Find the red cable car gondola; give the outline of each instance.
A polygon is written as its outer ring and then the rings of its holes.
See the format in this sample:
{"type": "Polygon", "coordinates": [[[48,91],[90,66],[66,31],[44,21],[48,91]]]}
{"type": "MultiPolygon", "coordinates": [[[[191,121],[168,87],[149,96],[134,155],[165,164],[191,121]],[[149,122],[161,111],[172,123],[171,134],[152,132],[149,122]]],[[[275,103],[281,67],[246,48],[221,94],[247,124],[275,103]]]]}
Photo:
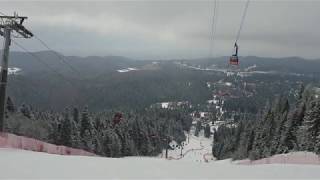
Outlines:
{"type": "Polygon", "coordinates": [[[239,61],[238,56],[231,55],[233,56],[230,57],[229,64],[232,65],[239,65],[239,61]]]}
{"type": "Polygon", "coordinates": [[[236,53],[231,56],[229,62],[230,65],[237,65],[235,66],[239,65],[238,50],[238,46],[236,42],[234,46],[235,47],[236,53]]]}

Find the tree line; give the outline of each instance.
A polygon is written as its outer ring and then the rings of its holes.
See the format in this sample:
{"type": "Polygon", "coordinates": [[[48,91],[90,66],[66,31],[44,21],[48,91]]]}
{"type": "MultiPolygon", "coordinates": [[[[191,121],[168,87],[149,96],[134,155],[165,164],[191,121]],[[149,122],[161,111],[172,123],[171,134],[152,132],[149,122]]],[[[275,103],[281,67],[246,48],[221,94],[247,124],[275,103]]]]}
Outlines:
{"type": "Polygon", "coordinates": [[[213,155],[219,159],[233,158],[234,159],[243,159],[247,158],[254,159],[258,159],[268,157],[275,154],[286,153],[294,151],[311,151],[320,154],[320,99],[318,95],[317,96],[319,89],[310,85],[305,88],[302,85],[299,93],[298,91],[296,102],[291,105],[286,97],[282,96],[278,97],[273,103],[267,103],[264,109],[259,111],[255,118],[248,118],[242,117],[236,125],[232,126],[229,125],[220,127],[218,129],[214,134],[214,144],[212,149],[213,155]]]}
{"type": "Polygon", "coordinates": [[[97,154],[103,156],[113,157],[132,156],[140,155],[143,156],[152,156],[157,155],[162,152],[162,149],[166,148],[168,141],[174,140],[179,143],[185,140],[185,136],[184,131],[189,131],[192,123],[192,120],[187,110],[183,109],[172,110],[149,108],[141,110],[122,111],[122,119],[117,123],[114,122],[114,115],[119,111],[111,110],[100,112],[90,112],[87,106],[82,109],[75,108],[66,108],[64,112],[44,111],[37,110],[30,106],[23,104],[19,107],[15,106],[10,98],[7,99],[7,109],[5,125],[5,131],[42,140],[50,143],[83,149],[97,154]]]}

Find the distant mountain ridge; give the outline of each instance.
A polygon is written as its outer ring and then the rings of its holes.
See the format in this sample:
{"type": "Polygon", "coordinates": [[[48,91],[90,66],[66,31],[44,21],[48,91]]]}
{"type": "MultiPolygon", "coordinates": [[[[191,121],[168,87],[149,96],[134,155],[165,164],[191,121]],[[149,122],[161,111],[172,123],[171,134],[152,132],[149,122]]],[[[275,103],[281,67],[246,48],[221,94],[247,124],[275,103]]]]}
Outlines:
{"type": "MultiPolygon", "coordinates": [[[[189,101],[195,104],[205,102],[210,98],[212,93],[207,86],[207,82],[214,82],[225,78],[226,74],[218,71],[206,71],[206,68],[226,68],[228,63],[228,57],[213,58],[215,59],[171,60],[163,61],[157,60],[151,61],[130,59],[125,57],[117,56],[108,56],[104,57],[94,56],[85,57],[71,56],[62,56],[64,61],[71,65],[73,70],[53,52],[47,51],[33,53],[40,60],[24,52],[10,52],[9,67],[17,67],[21,69],[21,73],[14,76],[9,76],[8,91],[8,95],[12,97],[15,102],[33,104],[37,107],[41,107],[45,109],[60,109],[70,105],[87,105],[93,109],[115,108],[117,107],[126,108],[130,107],[141,108],[149,106],[154,103],[160,102],[177,101],[189,101]],[[184,63],[205,70],[200,70],[184,67],[178,64],[184,63]]],[[[299,58],[284,58],[280,59],[252,57],[240,57],[240,66],[241,70],[254,71],[276,71],[285,73],[265,74],[259,74],[249,77],[258,81],[272,80],[281,78],[286,79],[291,78],[292,81],[313,81],[319,79],[320,75],[320,61],[310,61],[299,58]],[[301,74],[309,74],[306,76],[298,76],[301,74]],[[290,76],[296,72],[297,76],[290,76]]]]}
{"type": "MultiPolygon", "coordinates": [[[[248,56],[246,57],[239,57],[240,65],[239,63],[239,68],[244,69],[256,65],[255,70],[262,71],[274,71],[290,73],[314,74],[320,74],[320,60],[309,60],[297,57],[279,58],[255,57],[257,56],[248,56]]],[[[188,60],[183,60],[183,62],[189,63],[195,66],[208,67],[214,65],[221,68],[228,68],[229,57],[219,57],[217,58],[207,58],[188,60]]]]}
{"type": "Polygon", "coordinates": [[[94,74],[97,72],[104,72],[115,71],[116,69],[127,68],[128,65],[136,64],[136,61],[125,57],[117,56],[107,56],[103,57],[95,56],[82,57],[74,56],[65,56],[61,54],[57,55],[56,52],[48,51],[42,51],[38,52],[32,52],[36,58],[31,55],[27,53],[21,52],[10,52],[9,62],[10,66],[20,67],[26,73],[50,72],[53,68],[54,69],[66,75],[71,75],[73,70],[63,61],[65,61],[69,64],[76,70],[80,72],[84,76],[89,76],[94,74]],[[46,66],[50,66],[51,70],[46,66]]]}
{"type": "MultiPolygon", "coordinates": [[[[75,56],[65,56],[58,53],[63,59],[76,69],[80,71],[85,75],[95,74],[97,72],[113,72],[122,69],[138,66],[142,66],[150,62],[150,60],[142,60],[132,59],[122,56],[89,56],[85,57],[75,56]]],[[[239,57],[240,61],[240,68],[245,68],[256,65],[256,70],[267,71],[276,70],[274,71],[301,73],[320,73],[320,60],[309,60],[297,57],[277,58],[272,58],[252,56],[248,56],[246,57],[239,57]]],[[[33,72],[48,71],[48,67],[45,67],[45,65],[34,57],[30,56],[30,54],[23,52],[16,52],[14,51],[10,53],[10,59],[9,64],[12,66],[22,68],[26,73],[33,72]]],[[[57,56],[57,52],[47,51],[40,51],[32,53],[51,67],[65,73],[70,72],[70,68],[57,56]]],[[[216,58],[183,59],[178,59],[166,60],[166,62],[179,61],[183,61],[198,66],[206,67],[214,65],[221,67],[227,67],[229,57],[218,57],[216,58]]],[[[153,60],[157,62],[162,60],[153,60]]]]}

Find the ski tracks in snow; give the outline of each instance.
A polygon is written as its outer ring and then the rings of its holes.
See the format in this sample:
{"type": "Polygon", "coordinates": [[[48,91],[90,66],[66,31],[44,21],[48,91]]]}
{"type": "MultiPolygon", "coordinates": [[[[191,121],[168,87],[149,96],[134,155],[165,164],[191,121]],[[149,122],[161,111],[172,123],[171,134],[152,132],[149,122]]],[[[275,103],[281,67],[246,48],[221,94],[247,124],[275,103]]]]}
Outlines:
{"type": "Polygon", "coordinates": [[[208,138],[206,138],[200,135],[199,137],[192,135],[190,135],[190,139],[189,143],[185,142],[185,146],[183,147],[182,156],[181,153],[181,149],[169,150],[168,155],[169,153],[168,160],[181,160],[185,161],[204,162],[209,162],[214,160],[213,156],[212,155],[212,137],[208,138]]]}

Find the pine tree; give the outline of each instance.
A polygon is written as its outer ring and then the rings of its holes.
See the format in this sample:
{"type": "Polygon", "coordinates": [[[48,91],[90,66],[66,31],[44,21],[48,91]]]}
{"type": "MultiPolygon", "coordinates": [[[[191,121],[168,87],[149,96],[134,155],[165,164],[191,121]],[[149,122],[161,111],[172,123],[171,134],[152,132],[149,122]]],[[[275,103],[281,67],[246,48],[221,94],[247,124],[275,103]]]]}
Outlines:
{"type": "Polygon", "coordinates": [[[197,121],[196,125],[195,134],[193,135],[198,136],[200,131],[201,131],[202,125],[203,124],[199,121],[197,121]]]}
{"type": "Polygon", "coordinates": [[[80,133],[80,129],[79,124],[72,119],[71,122],[71,137],[72,147],[79,148],[83,147],[82,145],[80,133]]]}
{"type": "Polygon", "coordinates": [[[303,96],[303,92],[305,91],[305,88],[303,84],[301,84],[297,95],[297,100],[300,101],[301,100],[303,96]]]}
{"type": "Polygon", "coordinates": [[[58,117],[54,116],[50,124],[51,125],[50,127],[50,131],[49,138],[50,138],[52,143],[55,144],[61,145],[59,144],[61,144],[60,139],[61,141],[60,135],[61,137],[61,121],[59,115],[58,117]]]}
{"type": "Polygon", "coordinates": [[[95,143],[95,139],[94,137],[88,129],[87,128],[84,132],[83,136],[81,137],[82,141],[82,148],[88,151],[92,152],[94,151],[96,147],[95,143]]]}
{"type": "Polygon", "coordinates": [[[105,132],[104,138],[105,136],[104,142],[103,140],[104,153],[106,156],[111,157],[120,157],[121,155],[121,145],[120,140],[118,136],[113,130],[109,129],[105,132]]]}
{"type": "Polygon", "coordinates": [[[16,108],[11,98],[9,96],[7,99],[7,109],[10,113],[14,113],[16,110],[16,108]]]}
{"type": "Polygon", "coordinates": [[[289,115],[287,123],[285,124],[286,128],[285,136],[283,140],[282,141],[283,146],[284,146],[289,150],[287,151],[294,150],[299,150],[299,145],[298,138],[297,136],[299,135],[298,130],[302,123],[305,112],[305,105],[302,101],[302,103],[298,103],[297,106],[291,114],[289,115]]]}
{"type": "Polygon", "coordinates": [[[145,155],[149,155],[153,150],[153,148],[151,144],[150,138],[146,132],[141,132],[139,138],[140,143],[139,150],[140,154],[145,155]]]}
{"type": "Polygon", "coordinates": [[[263,119],[260,120],[256,123],[258,124],[255,130],[256,130],[255,136],[253,141],[252,150],[250,153],[250,159],[259,159],[265,157],[270,154],[270,144],[271,130],[273,123],[273,114],[269,108],[269,110],[265,109],[265,111],[263,119]]]}
{"type": "Polygon", "coordinates": [[[90,135],[91,131],[90,133],[91,129],[91,122],[89,116],[88,108],[87,105],[83,111],[82,110],[81,117],[81,124],[80,133],[81,137],[84,137],[86,133],[87,132],[85,131],[89,131],[87,133],[89,133],[90,135]]]}
{"type": "Polygon", "coordinates": [[[319,155],[320,153],[320,132],[318,132],[315,138],[315,143],[314,152],[319,155]]]}
{"type": "Polygon", "coordinates": [[[73,108],[73,118],[74,122],[79,123],[80,122],[79,117],[79,112],[78,108],[74,107],[76,108],[73,108]]]}
{"type": "Polygon", "coordinates": [[[286,125],[288,121],[288,117],[287,119],[288,113],[290,108],[289,103],[287,98],[281,97],[278,104],[279,108],[279,111],[276,111],[275,114],[275,129],[271,145],[271,155],[279,153],[286,153],[288,152],[288,148],[284,145],[284,138],[285,140],[287,135],[286,131],[287,131],[286,125]]]}
{"type": "Polygon", "coordinates": [[[209,138],[211,134],[211,131],[210,126],[208,123],[205,127],[204,132],[204,136],[207,138],[209,138]]]}
{"type": "Polygon", "coordinates": [[[64,118],[61,125],[60,138],[60,143],[63,145],[68,146],[72,146],[72,131],[71,126],[72,128],[71,121],[71,120],[69,116],[69,111],[70,110],[66,109],[64,114],[64,118]]]}
{"type": "Polygon", "coordinates": [[[31,118],[31,114],[30,107],[26,106],[28,105],[22,104],[22,106],[20,108],[20,112],[26,117],[31,118]]]}
{"type": "Polygon", "coordinates": [[[303,119],[303,123],[301,127],[300,128],[300,133],[302,133],[301,141],[300,142],[301,150],[313,151],[315,148],[316,138],[318,135],[320,128],[320,102],[318,101],[312,101],[310,104],[310,109],[307,110],[305,115],[303,119]]]}
{"type": "Polygon", "coordinates": [[[234,159],[240,159],[247,158],[252,149],[253,142],[254,138],[254,134],[252,128],[252,123],[248,123],[247,125],[242,125],[245,126],[237,131],[241,131],[237,133],[239,137],[240,138],[236,139],[235,143],[237,143],[236,151],[234,153],[232,157],[234,159]],[[238,144],[237,142],[238,140],[238,144]]]}
{"type": "Polygon", "coordinates": [[[261,147],[262,157],[270,157],[268,156],[272,155],[272,140],[275,134],[276,125],[274,112],[270,112],[265,118],[265,123],[263,127],[262,136],[262,143],[261,147]]]}

